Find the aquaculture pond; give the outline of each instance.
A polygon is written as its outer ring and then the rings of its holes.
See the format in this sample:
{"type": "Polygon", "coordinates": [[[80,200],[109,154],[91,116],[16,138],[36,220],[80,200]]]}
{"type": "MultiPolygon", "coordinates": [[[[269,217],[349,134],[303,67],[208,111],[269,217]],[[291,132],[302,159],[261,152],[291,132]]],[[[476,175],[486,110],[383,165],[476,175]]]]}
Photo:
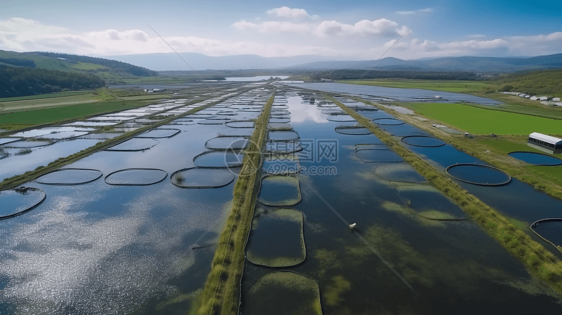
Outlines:
{"type": "Polygon", "coordinates": [[[557,166],[562,165],[562,160],[558,158],[548,155],[539,153],[531,152],[526,152],[519,151],[513,152],[507,154],[512,157],[523,161],[527,163],[532,165],[543,166],[557,166]]]}
{"type": "MultiPolygon", "coordinates": [[[[322,95],[286,88],[277,92],[276,100],[287,100],[293,130],[299,134],[303,149],[295,153],[302,168],[294,177],[298,180],[302,200],[290,208],[301,212],[304,217],[304,244],[306,259],[300,264],[290,267],[269,267],[247,260],[242,281],[241,314],[274,314],[286,309],[308,314],[414,314],[472,314],[486,311],[520,314],[536,312],[538,305],[542,314],[557,314],[562,310],[561,297],[531,277],[525,267],[477,225],[467,218],[461,209],[425,181],[403,162],[383,163],[362,161],[356,154],[364,149],[378,149],[381,143],[374,135],[345,135],[334,130],[342,123],[329,121],[317,102],[323,102],[322,95]],[[319,287],[321,310],[314,309],[317,297],[314,284],[319,287]],[[317,144],[326,142],[338,148],[317,150],[317,144]],[[395,165],[405,165],[401,168],[375,169],[395,165]]],[[[283,205],[263,205],[261,195],[255,210],[257,228],[250,233],[247,250],[252,249],[252,244],[270,242],[276,246],[260,247],[260,253],[270,261],[283,260],[287,255],[284,250],[291,247],[299,232],[274,222],[268,226],[266,237],[259,229],[262,213],[287,208],[283,205]]],[[[361,115],[374,119],[382,114],[372,111],[360,111],[361,115]]],[[[283,196],[281,202],[291,196],[283,196]]]]}
{"type": "Polygon", "coordinates": [[[368,96],[368,99],[376,101],[393,101],[416,102],[424,101],[437,102],[457,102],[462,101],[476,103],[484,105],[499,105],[499,101],[481,97],[464,94],[447,92],[418,89],[393,88],[374,86],[357,85],[338,83],[305,83],[303,84],[292,84],[296,87],[335,93],[350,93],[362,96],[368,96]],[[440,100],[435,96],[441,96],[440,100]]]}
{"type": "MultiPolygon", "coordinates": [[[[402,141],[405,147],[421,156],[443,171],[448,171],[452,178],[463,188],[506,216],[515,224],[522,227],[539,242],[548,247],[552,246],[533,234],[528,227],[531,223],[544,218],[562,217],[562,201],[553,198],[529,185],[522,182],[474,157],[462,152],[447,144],[435,146],[421,145],[411,145],[411,139],[419,139],[423,137],[411,137],[404,134],[416,134],[423,135],[424,139],[429,136],[423,131],[410,125],[406,124],[399,126],[393,126],[394,130],[388,131],[394,135],[403,135],[402,141]]],[[[540,157],[525,155],[525,158],[530,158],[534,161],[553,161],[550,156],[540,157]]],[[[428,140],[437,145],[441,141],[428,140]]],[[[366,113],[361,113],[366,117],[371,117],[366,113]]]]}
{"type": "Polygon", "coordinates": [[[0,148],[4,147],[4,151],[10,155],[0,161],[0,181],[13,176],[22,174],[28,171],[32,171],[41,166],[45,166],[59,158],[68,156],[91,147],[100,142],[100,140],[90,139],[75,139],[71,140],[65,140],[57,142],[35,141],[26,141],[9,143],[4,146],[0,146],[0,148]],[[24,144],[27,146],[20,146],[17,144],[24,144]]]}
{"type": "MultiPolygon", "coordinates": [[[[67,166],[59,171],[23,185],[40,189],[45,192],[47,198],[35,208],[18,216],[0,221],[0,314],[184,314],[190,312],[210,270],[218,234],[222,229],[231,204],[236,169],[197,169],[193,161],[196,156],[207,151],[204,143],[231,128],[224,125],[175,125],[181,132],[170,138],[159,138],[157,144],[144,151],[100,151],[67,166]],[[200,189],[186,185],[178,187],[167,175],[186,170],[197,170],[198,174],[185,174],[185,183],[201,186],[218,177],[218,170],[228,181],[217,188],[200,189]],[[60,177],[62,173],[72,170],[94,170],[104,175],[83,184],[77,184],[76,178],[85,181],[88,174],[78,172],[69,177],[60,177]],[[75,185],[60,185],[65,181],[75,185]]],[[[23,195],[13,191],[1,191],[0,202],[15,211],[24,209],[38,200],[20,200],[23,195]]],[[[271,92],[262,88],[242,94],[258,103],[265,103],[271,92]]],[[[228,107],[235,101],[229,99],[219,103],[228,107]]],[[[148,141],[153,139],[131,139],[148,141]]]]}

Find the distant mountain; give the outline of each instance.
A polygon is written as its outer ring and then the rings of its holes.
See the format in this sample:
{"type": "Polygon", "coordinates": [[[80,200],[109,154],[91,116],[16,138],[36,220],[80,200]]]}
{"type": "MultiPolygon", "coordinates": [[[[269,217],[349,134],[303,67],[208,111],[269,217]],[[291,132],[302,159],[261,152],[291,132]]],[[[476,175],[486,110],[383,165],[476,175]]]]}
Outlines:
{"type": "Polygon", "coordinates": [[[426,71],[463,71],[486,72],[512,72],[525,70],[548,69],[553,69],[562,68],[562,54],[556,54],[545,56],[510,58],[494,57],[448,57],[431,59],[403,60],[395,58],[385,58],[378,61],[373,60],[367,61],[326,61],[309,63],[292,66],[289,68],[294,69],[322,70],[351,69],[369,69],[394,70],[406,70],[415,71],[415,69],[426,71]]]}
{"type": "MultiPolygon", "coordinates": [[[[238,55],[214,57],[196,53],[179,53],[194,69],[200,70],[278,69],[283,70],[315,70],[348,69],[377,69],[391,71],[397,70],[418,71],[464,71],[487,72],[513,72],[517,71],[556,68],[562,68],[562,54],[532,57],[473,57],[469,56],[461,57],[428,58],[412,60],[406,60],[390,57],[384,58],[378,61],[374,60],[362,60],[358,61],[346,60],[333,60],[332,58],[315,55],[307,55],[287,57],[263,57],[256,55],[238,55]]],[[[105,57],[158,71],[184,71],[190,69],[175,53],[158,53],[156,54],[146,54],[111,56],[105,57]]]]}
{"type": "MultiPolygon", "coordinates": [[[[285,68],[297,65],[326,60],[330,58],[313,55],[305,55],[290,57],[264,57],[250,54],[215,57],[197,53],[180,53],[181,57],[192,67],[197,70],[228,70],[251,69],[268,69],[285,68]]],[[[175,53],[155,53],[153,54],[146,54],[107,56],[107,58],[132,64],[158,71],[181,71],[190,70],[190,67],[183,62],[175,53]]]]}

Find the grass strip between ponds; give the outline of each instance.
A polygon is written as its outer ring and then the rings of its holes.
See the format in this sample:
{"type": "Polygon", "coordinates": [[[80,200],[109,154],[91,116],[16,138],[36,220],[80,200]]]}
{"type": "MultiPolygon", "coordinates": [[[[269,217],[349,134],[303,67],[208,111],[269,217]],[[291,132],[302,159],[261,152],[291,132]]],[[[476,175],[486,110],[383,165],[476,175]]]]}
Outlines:
{"type": "Polygon", "coordinates": [[[524,263],[530,273],[547,283],[556,291],[562,293],[562,262],[540,244],[535,241],[526,233],[512,224],[509,220],[480,200],[460,187],[444,174],[436,169],[417,155],[400,144],[400,141],[378,127],[368,119],[357,113],[332,97],[327,97],[363,125],[390,148],[410,164],[423,176],[437,188],[450,197],[484,229],[514,256],[524,263]]]}
{"type": "Polygon", "coordinates": [[[267,127],[270,114],[275,95],[275,89],[255,124],[255,129],[250,139],[250,145],[245,151],[242,169],[240,174],[247,174],[238,177],[234,189],[234,193],[231,211],[219,239],[218,247],[213,258],[211,270],[200,298],[200,307],[197,313],[206,315],[213,314],[237,314],[239,303],[239,294],[240,282],[244,268],[245,256],[245,247],[251,226],[259,184],[261,152],[265,144],[268,132],[267,127]]]}
{"type": "MultiPolygon", "coordinates": [[[[33,171],[29,171],[19,175],[4,179],[0,184],[0,190],[4,190],[14,188],[20,185],[35,179],[52,171],[77,161],[99,151],[106,149],[140,134],[163,125],[169,124],[172,121],[181,117],[189,115],[217,104],[223,101],[222,99],[218,101],[210,103],[206,105],[198,107],[177,116],[171,116],[154,124],[143,127],[136,130],[125,133],[123,135],[98,143],[91,147],[66,157],[62,157],[50,163],[46,166],[40,166],[33,171]]],[[[199,98],[197,99],[178,106],[177,107],[181,107],[206,100],[199,98]]],[[[175,107],[153,114],[156,115],[174,109],[175,107]]],[[[249,90],[246,89],[237,94],[241,94],[249,90]]]]}

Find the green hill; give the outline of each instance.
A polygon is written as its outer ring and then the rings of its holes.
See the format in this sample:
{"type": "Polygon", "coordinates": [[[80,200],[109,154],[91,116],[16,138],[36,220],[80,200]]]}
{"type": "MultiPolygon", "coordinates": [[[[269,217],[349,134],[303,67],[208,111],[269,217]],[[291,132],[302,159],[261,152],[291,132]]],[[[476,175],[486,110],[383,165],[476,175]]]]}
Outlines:
{"type": "Polygon", "coordinates": [[[555,70],[545,70],[526,72],[521,72],[502,76],[500,79],[493,82],[501,86],[501,90],[506,91],[515,91],[533,95],[560,95],[562,92],[562,70],[559,69],[555,70]]]}
{"type": "Polygon", "coordinates": [[[58,92],[69,90],[94,89],[103,87],[106,83],[99,77],[94,75],[64,71],[53,70],[25,67],[0,65],[0,97],[16,97],[58,92]]]}
{"type": "Polygon", "coordinates": [[[140,77],[145,77],[158,76],[157,72],[144,68],[118,61],[93,57],[43,52],[36,52],[20,53],[0,50],[0,65],[11,67],[33,68],[37,69],[54,70],[72,73],[95,75],[101,78],[108,84],[123,83],[125,79],[130,79],[140,77]]]}

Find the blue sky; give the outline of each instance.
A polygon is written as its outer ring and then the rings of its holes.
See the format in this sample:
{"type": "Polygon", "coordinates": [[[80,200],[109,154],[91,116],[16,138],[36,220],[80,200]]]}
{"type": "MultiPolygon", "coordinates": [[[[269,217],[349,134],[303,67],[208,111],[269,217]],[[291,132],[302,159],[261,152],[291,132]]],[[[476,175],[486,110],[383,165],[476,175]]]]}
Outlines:
{"type": "Polygon", "coordinates": [[[171,51],[148,26],[149,22],[177,51],[203,53],[209,55],[255,54],[265,56],[286,56],[311,54],[328,56],[337,59],[376,59],[391,47],[386,56],[410,59],[432,57],[469,55],[488,56],[526,56],[550,54],[562,52],[562,1],[454,1],[448,0],[422,1],[405,0],[383,1],[272,1],[268,0],[228,1],[217,0],[199,1],[133,1],[127,0],[57,1],[0,0],[0,49],[22,51],[51,51],[95,55],[115,55],[166,52],[171,51]]]}

